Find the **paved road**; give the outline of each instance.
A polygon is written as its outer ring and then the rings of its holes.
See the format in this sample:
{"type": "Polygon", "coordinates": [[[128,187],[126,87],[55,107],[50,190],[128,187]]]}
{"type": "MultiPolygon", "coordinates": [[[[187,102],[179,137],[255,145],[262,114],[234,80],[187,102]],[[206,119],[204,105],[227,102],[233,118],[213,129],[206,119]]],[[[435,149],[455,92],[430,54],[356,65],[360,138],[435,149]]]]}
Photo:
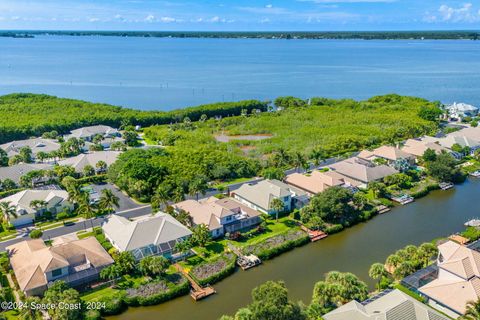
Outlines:
{"type": "MultiPolygon", "coordinates": [[[[104,219],[105,218],[97,218],[78,222],[71,226],[65,226],[45,231],[42,238],[45,240],[80,231],[93,226],[100,226],[104,219]]],[[[130,209],[117,212],[119,214],[128,218],[133,218],[149,214],[152,212],[150,204],[145,206],[130,208],[133,206],[130,202],[134,202],[130,199],[124,199],[125,196],[113,186],[108,185],[114,192],[119,193],[118,196],[121,197],[123,206],[130,209]]],[[[263,180],[263,178],[255,178],[251,180],[239,183],[232,184],[228,186],[229,193],[241,187],[242,184],[249,183],[258,182],[263,180]]],[[[0,252],[5,250],[6,247],[10,245],[24,240],[28,238],[27,234],[24,238],[17,238],[3,242],[0,242],[0,252]]],[[[331,158],[322,162],[319,166],[327,166],[342,159],[339,158],[331,158]]],[[[218,190],[214,189],[209,189],[205,195],[200,195],[199,198],[207,198],[216,194],[218,194],[218,190]]],[[[297,171],[294,169],[289,169],[284,173],[288,175],[297,171]]],[[[311,165],[310,169],[314,169],[316,166],[311,165]]],[[[305,170],[300,169],[296,172],[301,172],[305,170]]],[[[186,197],[191,199],[196,197],[186,197]]]]}
{"type": "MultiPolygon", "coordinates": [[[[82,221],[78,222],[71,226],[64,226],[57,228],[44,231],[42,238],[45,240],[80,231],[93,226],[100,226],[105,219],[102,217],[98,218],[82,221]]],[[[152,212],[150,204],[145,206],[139,207],[134,209],[122,211],[116,213],[129,218],[133,218],[150,214],[152,212]]],[[[0,252],[5,250],[6,247],[15,243],[20,242],[24,240],[29,238],[28,236],[21,238],[17,238],[0,243],[0,252]]]]}

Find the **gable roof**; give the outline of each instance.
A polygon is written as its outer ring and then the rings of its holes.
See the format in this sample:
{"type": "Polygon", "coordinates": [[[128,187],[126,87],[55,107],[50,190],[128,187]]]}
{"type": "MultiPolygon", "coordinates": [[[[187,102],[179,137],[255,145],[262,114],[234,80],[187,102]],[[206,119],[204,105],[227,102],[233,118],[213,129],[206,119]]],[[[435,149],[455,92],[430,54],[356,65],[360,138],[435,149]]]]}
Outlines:
{"type": "Polygon", "coordinates": [[[398,171],[393,168],[386,165],[375,165],[369,161],[357,157],[353,157],[330,165],[330,168],[341,174],[356,180],[366,183],[378,180],[393,174],[398,173],[398,171]]]}
{"type": "Polygon", "coordinates": [[[261,214],[261,213],[246,206],[231,198],[226,198],[220,199],[213,197],[207,199],[202,201],[186,200],[172,206],[178,210],[180,209],[186,211],[192,218],[195,225],[203,224],[209,227],[209,230],[212,231],[221,227],[220,219],[224,217],[238,214],[242,214],[252,218],[261,214]]]}
{"type": "Polygon", "coordinates": [[[467,302],[480,300],[480,253],[476,251],[452,241],[448,241],[438,246],[439,256],[437,263],[439,270],[438,278],[419,288],[420,292],[452,309],[461,314],[465,312],[467,302]]]}
{"type": "Polygon", "coordinates": [[[339,186],[345,184],[345,180],[343,176],[333,171],[321,172],[317,170],[313,170],[310,175],[295,173],[286,176],[285,181],[286,183],[294,186],[299,188],[312,194],[316,194],[320,193],[324,191],[328,188],[334,186],[339,186]]]}
{"type": "Polygon", "coordinates": [[[362,303],[356,301],[352,301],[330,312],[323,316],[324,320],[396,320],[400,319],[419,320],[448,320],[448,318],[435,311],[428,306],[423,304],[397,289],[390,292],[384,292],[373,298],[362,303]]]}
{"type": "Polygon", "coordinates": [[[405,143],[401,150],[408,153],[418,157],[423,156],[424,152],[428,149],[432,149],[433,150],[438,154],[442,152],[443,151],[448,151],[449,150],[442,146],[437,143],[431,141],[427,141],[430,139],[408,139],[405,143]]]}
{"type": "Polygon", "coordinates": [[[358,155],[359,158],[363,158],[369,160],[375,157],[378,157],[393,161],[412,158],[412,155],[398,148],[391,146],[382,146],[378,148],[377,148],[372,151],[364,150],[358,155]]]}
{"type": "Polygon", "coordinates": [[[235,194],[248,201],[266,210],[270,210],[271,201],[275,198],[281,198],[294,195],[292,191],[288,185],[280,181],[276,180],[263,180],[255,184],[244,184],[238,189],[234,191],[235,194]]]}
{"type": "Polygon", "coordinates": [[[20,177],[32,171],[39,170],[49,170],[53,168],[53,166],[48,164],[34,164],[36,163],[29,164],[25,163],[21,163],[16,165],[4,167],[0,167],[0,180],[10,179],[18,184],[20,181],[20,177]]]}
{"type": "Polygon", "coordinates": [[[19,192],[15,194],[0,200],[2,202],[10,202],[11,205],[17,207],[17,210],[21,209],[26,211],[29,213],[34,213],[38,211],[30,206],[31,201],[35,200],[46,201],[50,207],[67,200],[68,198],[68,192],[64,190],[35,190],[27,189],[19,192]]]}
{"type": "Polygon", "coordinates": [[[131,221],[122,216],[111,214],[102,225],[103,230],[108,237],[113,240],[120,250],[125,251],[130,251],[150,245],[158,245],[186,237],[192,235],[191,231],[171,216],[165,213],[159,212],[154,216],[150,216],[131,221]]]}
{"type": "Polygon", "coordinates": [[[31,138],[33,139],[19,140],[10,142],[0,145],[0,148],[6,151],[8,156],[11,157],[19,154],[20,149],[23,147],[30,147],[34,156],[39,152],[44,152],[48,153],[59,149],[61,144],[56,141],[52,139],[36,138],[31,138]]]}
{"type": "Polygon", "coordinates": [[[7,247],[6,249],[10,256],[10,262],[14,271],[21,290],[23,291],[43,286],[47,284],[45,273],[60,268],[68,267],[71,265],[70,261],[74,260],[78,261],[78,257],[83,256],[94,268],[102,267],[113,263],[113,260],[93,236],[79,240],[76,240],[47,247],[42,239],[26,240],[7,247]]]}
{"type": "Polygon", "coordinates": [[[118,130],[106,125],[94,125],[96,126],[91,126],[83,127],[78,129],[72,130],[70,135],[67,136],[67,139],[72,137],[79,138],[86,138],[99,134],[104,135],[108,135],[112,134],[114,135],[118,133],[118,130]]]}
{"type": "Polygon", "coordinates": [[[94,167],[99,161],[103,161],[109,166],[114,163],[117,159],[121,152],[115,151],[97,151],[90,153],[82,154],[69,158],[59,161],[58,164],[64,166],[72,166],[76,172],[81,172],[85,166],[90,165],[94,167]]]}

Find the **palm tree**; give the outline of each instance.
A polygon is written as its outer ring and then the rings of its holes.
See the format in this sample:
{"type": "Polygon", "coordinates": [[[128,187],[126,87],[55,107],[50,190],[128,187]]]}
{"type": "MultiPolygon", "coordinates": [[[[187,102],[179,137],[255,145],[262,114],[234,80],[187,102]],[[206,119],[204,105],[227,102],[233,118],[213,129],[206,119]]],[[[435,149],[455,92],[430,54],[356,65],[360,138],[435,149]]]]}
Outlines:
{"type": "Polygon", "coordinates": [[[278,218],[279,212],[281,212],[283,211],[285,206],[283,202],[283,201],[278,198],[273,198],[270,204],[270,208],[274,210],[276,214],[276,219],[278,222],[278,218]]]}
{"type": "Polygon", "coordinates": [[[11,203],[9,202],[3,201],[5,202],[0,202],[0,213],[2,214],[1,221],[5,222],[6,224],[9,220],[9,218],[16,218],[17,216],[16,207],[9,204],[11,203]]]}
{"type": "Polygon", "coordinates": [[[399,267],[398,266],[402,261],[402,260],[397,254],[393,254],[389,256],[388,256],[386,260],[386,264],[389,272],[393,272],[395,268],[399,267]]]}
{"type": "Polygon", "coordinates": [[[105,172],[107,168],[107,163],[104,161],[101,160],[97,162],[95,166],[96,166],[97,172],[105,172]]]}
{"type": "Polygon", "coordinates": [[[18,315],[18,319],[25,320],[35,320],[42,319],[42,314],[39,308],[34,308],[26,307],[26,306],[37,305],[41,303],[41,299],[38,297],[33,296],[31,297],[27,297],[25,302],[25,306],[23,307],[18,309],[19,314],[18,315]]]}
{"type": "Polygon", "coordinates": [[[295,152],[292,157],[292,164],[293,164],[295,168],[295,172],[299,171],[298,170],[298,168],[302,167],[305,162],[305,158],[301,153],[297,152],[295,152]]]}
{"type": "Polygon", "coordinates": [[[467,307],[466,312],[462,318],[460,319],[465,320],[476,320],[480,319],[480,300],[478,301],[471,301],[467,303],[467,307]]]}
{"type": "Polygon", "coordinates": [[[167,189],[161,186],[159,187],[158,187],[155,193],[152,197],[151,199],[151,203],[153,211],[158,211],[163,209],[168,206],[168,202],[170,197],[167,189]]]}
{"type": "Polygon", "coordinates": [[[205,194],[208,188],[208,186],[206,180],[203,178],[198,178],[194,180],[188,185],[189,195],[194,196],[192,195],[196,195],[196,199],[198,202],[199,194],[199,193],[205,194]]]}
{"type": "MultiPolygon", "coordinates": [[[[86,219],[90,220],[92,228],[93,230],[93,221],[92,219],[96,216],[96,212],[91,204],[89,200],[89,195],[88,193],[84,191],[79,191],[81,192],[78,194],[78,198],[74,200],[77,203],[78,207],[78,213],[84,215],[85,219],[86,219]]],[[[85,228],[86,230],[86,225],[85,228]]]]}
{"type": "Polygon", "coordinates": [[[373,264],[372,264],[369,270],[369,274],[370,278],[371,278],[378,281],[377,287],[379,291],[380,289],[380,283],[382,279],[386,274],[385,266],[383,264],[379,263],[375,263],[373,264]]]}
{"type": "Polygon", "coordinates": [[[98,204],[100,209],[110,212],[114,210],[114,207],[119,207],[119,197],[114,194],[112,190],[108,189],[104,189],[101,191],[102,195],[101,196],[98,204]]]}
{"type": "Polygon", "coordinates": [[[323,160],[325,156],[325,155],[324,151],[318,148],[316,148],[312,150],[310,154],[310,160],[311,158],[314,162],[314,164],[317,168],[320,164],[321,160],[323,160]]]}

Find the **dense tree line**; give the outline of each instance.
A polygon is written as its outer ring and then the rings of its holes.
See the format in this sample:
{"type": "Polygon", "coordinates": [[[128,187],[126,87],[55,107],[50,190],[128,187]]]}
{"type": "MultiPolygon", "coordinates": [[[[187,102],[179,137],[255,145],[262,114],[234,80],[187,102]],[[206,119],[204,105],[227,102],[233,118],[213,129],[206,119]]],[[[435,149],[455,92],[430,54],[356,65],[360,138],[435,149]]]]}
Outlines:
{"type": "Polygon", "coordinates": [[[45,132],[57,131],[59,133],[66,133],[70,130],[84,126],[100,124],[109,125],[115,127],[122,127],[130,125],[137,125],[147,126],[155,124],[167,124],[182,121],[186,116],[193,121],[200,120],[203,114],[208,117],[240,115],[243,110],[249,110],[258,109],[263,111],[267,110],[267,103],[253,100],[210,104],[165,112],[159,111],[143,111],[124,108],[105,104],[93,103],[78,100],[58,98],[53,96],[33,94],[11,94],[0,97],[0,113],[9,116],[0,118],[0,143],[37,136],[41,136],[45,132]]]}
{"type": "Polygon", "coordinates": [[[480,32],[472,31],[287,31],[227,31],[47,31],[5,31],[0,34],[0,36],[8,36],[29,37],[46,34],[53,35],[86,36],[109,36],[132,37],[165,37],[188,38],[252,38],[275,39],[361,39],[368,40],[417,39],[421,40],[426,39],[469,39],[476,40],[480,37],[480,32]]]}

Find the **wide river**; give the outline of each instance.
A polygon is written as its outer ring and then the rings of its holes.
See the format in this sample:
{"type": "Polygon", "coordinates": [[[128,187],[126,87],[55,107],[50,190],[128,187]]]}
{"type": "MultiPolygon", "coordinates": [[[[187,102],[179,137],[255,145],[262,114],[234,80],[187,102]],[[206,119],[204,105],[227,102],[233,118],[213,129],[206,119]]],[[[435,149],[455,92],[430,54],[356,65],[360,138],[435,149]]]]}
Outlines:
{"type": "Polygon", "coordinates": [[[409,205],[395,208],[390,212],[376,217],[370,221],[358,225],[320,241],[293,250],[248,271],[239,271],[214,286],[218,293],[200,302],[194,302],[188,295],[157,306],[136,308],[129,308],[127,312],[111,318],[117,320],[152,319],[178,320],[189,319],[204,320],[217,319],[223,314],[232,314],[237,309],[249,303],[251,290],[256,286],[268,280],[284,280],[289,289],[291,299],[309,303],[315,282],[323,279],[325,273],[334,270],[353,272],[373,286],[372,280],[368,278],[368,270],[371,263],[384,261],[388,255],[408,244],[419,244],[463,230],[463,222],[475,217],[480,217],[480,208],[477,203],[480,196],[480,179],[471,179],[449,191],[437,191],[409,205]]]}
{"type": "Polygon", "coordinates": [[[444,102],[460,101],[480,105],[480,41],[411,41],[311,40],[221,39],[194,39],[40,36],[33,39],[0,38],[0,94],[19,92],[45,93],[142,109],[169,109],[220,101],[247,99],[273,99],[280,95],[292,95],[306,98],[314,96],[362,99],[381,94],[394,93],[417,96],[444,102]]]}

